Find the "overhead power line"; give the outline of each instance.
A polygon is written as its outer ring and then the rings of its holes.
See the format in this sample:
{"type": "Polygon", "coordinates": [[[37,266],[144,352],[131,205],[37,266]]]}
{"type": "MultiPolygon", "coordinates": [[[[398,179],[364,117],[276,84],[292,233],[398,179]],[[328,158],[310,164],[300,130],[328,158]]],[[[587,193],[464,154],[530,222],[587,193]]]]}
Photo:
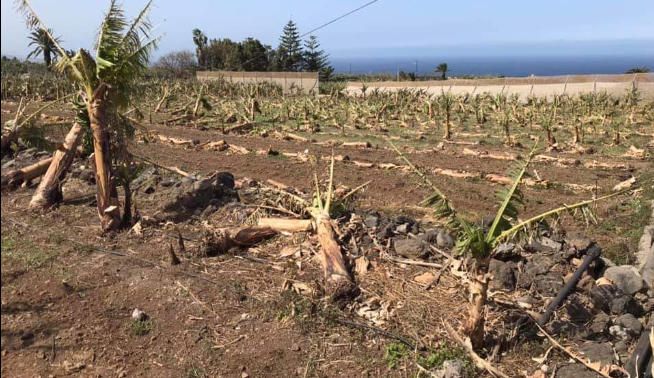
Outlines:
{"type": "Polygon", "coordinates": [[[355,9],[348,12],[323,24],[301,35],[300,38],[304,37],[331,24],[350,15],[371,5],[374,3],[378,2],[380,0],[372,0],[355,9]]]}

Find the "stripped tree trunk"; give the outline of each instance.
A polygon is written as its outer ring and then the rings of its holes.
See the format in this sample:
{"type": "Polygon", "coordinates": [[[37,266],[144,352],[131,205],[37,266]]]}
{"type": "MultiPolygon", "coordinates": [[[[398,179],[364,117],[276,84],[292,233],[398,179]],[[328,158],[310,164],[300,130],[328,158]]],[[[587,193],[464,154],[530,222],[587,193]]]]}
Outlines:
{"type": "Polygon", "coordinates": [[[30,202],[29,207],[35,209],[47,209],[54,205],[62,199],[62,196],[60,184],[70,167],[83,134],[84,130],[81,124],[75,122],[69,132],[66,136],[63,144],[55,152],[49,167],[36,190],[30,202]]]}
{"type": "Polygon", "coordinates": [[[106,108],[107,104],[104,98],[104,91],[99,88],[87,105],[91,129],[93,134],[94,156],[97,192],[96,197],[98,214],[100,218],[102,230],[106,232],[117,229],[121,224],[120,212],[115,184],[112,178],[111,168],[110,147],[109,135],[107,129],[106,108]]]}
{"type": "Polygon", "coordinates": [[[334,229],[329,216],[322,216],[316,219],[316,226],[318,238],[321,248],[320,260],[323,267],[324,276],[328,283],[333,283],[339,285],[343,283],[352,284],[352,279],[344,261],[340,246],[336,240],[334,229]]]}
{"type": "Polygon", "coordinates": [[[276,231],[281,232],[303,232],[310,231],[312,227],[312,220],[296,219],[270,218],[260,218],[258,222],[258,226],[263,227],[268,227],[276,231]]]}
{"type": "Polygon", "coordinates": [[[445,132],[443,138],[446,140],[450,140],[451,138],[451,128],[450,117],[450,113],[449,109],[447,110],[446,111],[445,130],[445,132]]]}
{"type": "Polygon", "coordinates": [[[7,187],[11,189],[15,188],[26,182],[28,182],[44,174],[52,161],[52,157],[49,157],[31,165],[23,168],[12,170],[3,175],[2,176],[2,187],[3,189],[7,187]]]}
{"type": "Polygon", "coordinates": [[[469,315],[465,327],[464,332],[470,339],[473,349],[479,350],[483,347],[484,337],[485,315],[484,310],[487,298],[488,282],[488,277],[482,272],[477,270],[471,278],[469,285],[470,294],[469,315]]]}

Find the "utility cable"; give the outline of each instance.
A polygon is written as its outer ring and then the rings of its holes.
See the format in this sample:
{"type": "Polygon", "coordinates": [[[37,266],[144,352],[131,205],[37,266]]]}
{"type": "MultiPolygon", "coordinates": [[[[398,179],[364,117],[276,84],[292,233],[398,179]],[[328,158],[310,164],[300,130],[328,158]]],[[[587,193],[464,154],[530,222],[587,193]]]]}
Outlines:
{"type": "Polygon", "coordinates": [[[371,5],[375,3],[380,0],[372,0],[355,9],[348,12],[325,23],[301,35],[300,34],[300,38],[304,37],[331,24],[350,15],[371,5]]]}

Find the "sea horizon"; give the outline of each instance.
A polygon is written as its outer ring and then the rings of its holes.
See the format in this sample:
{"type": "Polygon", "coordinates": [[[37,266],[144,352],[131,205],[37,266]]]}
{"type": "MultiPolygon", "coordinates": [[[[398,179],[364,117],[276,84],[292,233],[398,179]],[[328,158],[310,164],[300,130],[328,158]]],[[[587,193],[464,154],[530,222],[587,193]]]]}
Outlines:
{"type": "Polygon", "coordinates": [[[512,55],[500,56],[481,56],[417,57],[413,58],[405,56],[392,57],[388,56],[370,57],[335,57],[330,59],[331,65],[335,68],[335,73],[346,74],[381,74],[396,75],[400,70],[409,73],[415,73],[417,68],[417,75],[435,75],[434,70],[439,63],[448,63],[448,76],[512,76],[519,77],[532,76],[588,75],[599,74],[624,74],[627,70],[637,67],[646,67],[654,71],[654,54],[646,53],[614,56],[604,55],[593,55],[529,56],[512,55]]]}

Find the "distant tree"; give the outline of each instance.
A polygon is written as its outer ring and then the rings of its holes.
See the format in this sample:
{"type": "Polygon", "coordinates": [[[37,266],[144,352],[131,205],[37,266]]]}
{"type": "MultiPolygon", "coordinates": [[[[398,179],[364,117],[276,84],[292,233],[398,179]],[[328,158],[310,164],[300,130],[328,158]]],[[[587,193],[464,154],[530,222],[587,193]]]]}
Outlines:
{"type": "Polygon", "coordinates": [[[290,20],[285,26],[281,37],[280,38],[280,43],[278,49],[277,64],[282,71],[298,71],[301,69],[303,57],[300,35],[296,25],[292,20],[290,20]]]}
{"type": "Polygon", "coordinates": [[[54,42],[61,43],[59,38],[56,37],[54,41],[48,36],[53,34],[52,30],[38,29],[32,32],[31,32],[28,38],[30,40],[29,47],[34,47],[34,49],[28,54],[27,59],[41,55],[43,56],[44,62],[49,68],[56,59],[58,53],[54,42]]]}
{"type": "Polygon", "coordinates": [[[329,64],[328,57],[324,50],[320,49],[320,45],[316,36],[312,35],[304,43],[304,51],[303,55],[304,61],[304,70],[314,72],[319,72],[321,80],[328,80],[332,74],[334,70],[329,64]]]}
{"type": "Polygon", "coordinates": [[[196,47],[196,56],[199,67],[203,69],[207,68],[208,64],[206,56],[206,51],[208,39],[204,33],[199,29],[195,28],[192,32],[193,36],[193,41],[196,47]]]}
{"type": "Polygon", "coordinates": [[[23,74],[27,73],[42,74],[48,71],[48,69],[44,63],[40,63],[19,60],[18,58],[12,57],[2,56],[0,70],[4,76],[4,74],[9,75],[16,75],[23,74]]]}
{"type": "Polygon", "coordinates": [[[230,39],[226,38],[224,39],[211,39],[207,48],[206,49],[207,68],[221,70],[240,70],[243,61],[241,57],[241,44],[230,39]]]}
{"type": "Polygon", "coordinates": [[[649,73],[650,71],[651,70],[647,67],[643,66],[640,67],[635,67],[630,69],[625,72],[625,74],[646,73],[649,73]]]}
{"type": "Polygon", "coordinates": [[[154,68],[165,75],[175,77],[189,77],[193,75],[195,70],[197,67],[196,59],[194,55],[191,51],[174,51],[176,52],[171,52],[163,56],[155,63],[154,68]]]}
{"type": "Polygon", "coordinates": [[[269,58],[271,47],[262,44],[259,40],[252,38],[248,38],[241,43],[241,69],[248,71],[266,71],[269,67],[269,58]]]}
{"type": "Polygon", "coordinates": [[[441,63],[436,67],[435,72],[441,73],[441,78],[442,80],[446,80],[447,79],[446,74],[448,70],[448,66],[447,63],[441,63]]]}

